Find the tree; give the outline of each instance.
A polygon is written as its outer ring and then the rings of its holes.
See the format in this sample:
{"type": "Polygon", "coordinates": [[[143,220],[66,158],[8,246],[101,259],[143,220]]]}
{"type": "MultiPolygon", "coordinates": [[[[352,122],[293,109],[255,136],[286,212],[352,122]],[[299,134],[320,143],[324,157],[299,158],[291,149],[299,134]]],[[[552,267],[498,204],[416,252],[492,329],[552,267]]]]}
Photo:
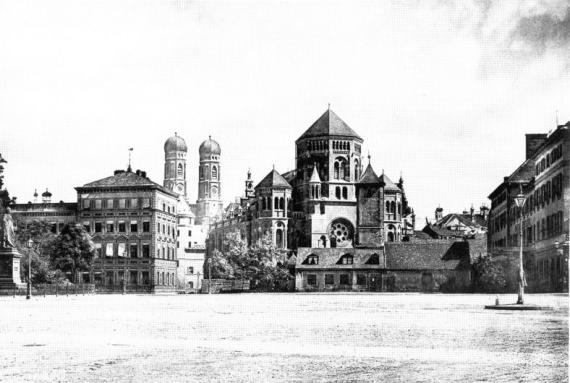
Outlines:
{"type": "Polygon", "coordinates": [[[56,236],[51,232],[51,224],[44,221],[36,220],[27,223],[21,220],[16,220],[16,247],[22,255],[20,271],[22,280],[28,280],[28,260],[31,256],[31,265],[32,283],[50,283],[58,280],[60,277],[59,273],[51,267],[50,262],[49,251],[50,245],[56,236]],[[31,247],[29,245],[30,238],[32,240],[31,247]]]}
{"type": "Polygon", "coordinates": [[[475,261],[473,265],[474,273],[474,279],[473,286],[475,291],[489,293],[504,292],[507,287],[506,270],[500,263],[494,262],[491,257],[487,256],[488,257],[481,257],[475,261]]]}
{"type": "MultiPolygon", "coordinates": [[[[224,249],[223,253],[217,250],[212,253],[211,260],[212,278],[227,278],[246,279],[250,281],[250,285],[252,289],[272,290],[278,290],[285,289],[292,276],[288,271],[285,252],[277,250],[273,244],[271,235],[267,234],[259,239],[254,245],[248,247],[246,242],[242,239],[239,233],[228,233],[224,239],[223,243],[224,249]]],[[[208,270],[208,260],[206,260],[205,266],[205,270],[208,270]]]]}
{"type": "Polygon", "coordinates": [[[74,224],[66,224],[50,246],[50,258],[52,266],[66,273],[71,273],[72,278],[72,282],[77,282],[78,272],[83,271],[90,271],[96,251],[93,241],[82,225],[74,224]]]}

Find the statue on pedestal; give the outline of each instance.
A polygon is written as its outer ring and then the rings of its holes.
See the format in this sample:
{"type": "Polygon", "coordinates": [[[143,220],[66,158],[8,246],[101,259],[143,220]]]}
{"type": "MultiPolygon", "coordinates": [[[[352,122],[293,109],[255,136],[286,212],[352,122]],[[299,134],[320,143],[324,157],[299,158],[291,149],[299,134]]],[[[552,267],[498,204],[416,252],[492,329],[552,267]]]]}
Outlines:
{"type": "Polygon", "coordinates": [[[15,236],[13,220],[11,214],[11,209],[7,207],[0,213],[1,220],[0,221],[0,249],[13,248],[15,247],[15,236]]]}
{"type": "Polygon", "coordinates": [[[24,286],[21,281],[20,276],[20,263],[21,255],[16,247],[16,239],[13,220],[11,214],[11,209],[8,207],[15,202],[15,198],[10,198],[7,189],[2,189],[4,174],[3,176],[4,167],[2,164],[8,162],[0,155],[0,291],[4,290],[8,290],[12,291],[16,288],[23,288],[24,286]]]}

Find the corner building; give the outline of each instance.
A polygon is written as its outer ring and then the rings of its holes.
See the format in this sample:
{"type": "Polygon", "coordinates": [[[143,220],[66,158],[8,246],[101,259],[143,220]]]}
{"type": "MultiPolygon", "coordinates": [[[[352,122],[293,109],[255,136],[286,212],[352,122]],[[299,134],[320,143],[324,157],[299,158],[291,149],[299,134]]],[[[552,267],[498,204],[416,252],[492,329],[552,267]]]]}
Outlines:
{"type": "Polygon", "coordinates": [[[77,192],[78,220],[92,237],[97,250],[97,254],[92,271],[83,275],[83,281],[95,283],[99,291],[116,291],[124,288],[129,291],[160,292],[170,292],[176,289],[177,259],[176,243],[177,221],[177,194],[148,179],[143,171],[132,172],[130,168],[126,171],[117,169],[112,176],[95,181],[76,188],[77,192]]]}

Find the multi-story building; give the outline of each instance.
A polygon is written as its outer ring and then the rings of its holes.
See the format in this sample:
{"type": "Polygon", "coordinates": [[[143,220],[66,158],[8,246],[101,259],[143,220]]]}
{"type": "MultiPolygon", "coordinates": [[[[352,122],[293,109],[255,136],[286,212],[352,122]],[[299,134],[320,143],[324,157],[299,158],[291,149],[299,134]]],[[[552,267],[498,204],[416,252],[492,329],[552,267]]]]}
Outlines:
{"type": "Polygon", "coordinates": [[[561,291],[567,289],[568,277],[568,249],[567,245],[569,229],[570,201],[570,122],[559,126],[550,134],[526,134],[526,159],[510,176],[504,177],[503,181],[489,196],[492,202],[489,214],[488,249],[492,256],[505,258],[512,265],[518,265],[518,253],[520,245],[520,229],[522,220],[524,263],[529,291],[561,291]],[[522,210],[516,207],[514,198],[521,193],[526,197],[522,210]]]}
{"type": "Polygon", "coordinates": [[[42,193],[41,203],[38,199],[37,189],[34,193],[34,200],[26,203],[16,204],[12,205],[12,215],[19,225],[25,225],[30,222],[36,220],[44,221],[51,224],[51,231],[55,234],[59,234],[64,225],[75,222],[77,213],[77,205],[75,202],[71,203],[62,201],[55,203],[51,202],[52,193],[47,190],[42,193]]]}
{"type": "Polygon", "coordinates": [[[114,175],[77,187],[78,220],[92,237],[97,250],[97,255],[92,270],[83,274],[83,281],[93,281],[97,286],[114,290],[123,288],[132,289],[147,289],[152,292],[173,291],[176,285],[177,263],[176,243],[177,239],[177,213],[178,195],[149,179],[144,171],[133,172],[129,169],[115,171],[114,175]]]}
{"type": "Polygon", "coordinates": [[[434,239],[457,238],[465,238],[463,237],[473,238],[477,236],[485,236],[487,232],[487,221],[489,209],[486,205],[480,206],[480,211],[477,213],[472,205],[469,211],[465,210],[461,213],[450,213],[443,216],[443,208],[439,207],[435,209],[435,222],[427,222],[422,231],[434,239]]]}

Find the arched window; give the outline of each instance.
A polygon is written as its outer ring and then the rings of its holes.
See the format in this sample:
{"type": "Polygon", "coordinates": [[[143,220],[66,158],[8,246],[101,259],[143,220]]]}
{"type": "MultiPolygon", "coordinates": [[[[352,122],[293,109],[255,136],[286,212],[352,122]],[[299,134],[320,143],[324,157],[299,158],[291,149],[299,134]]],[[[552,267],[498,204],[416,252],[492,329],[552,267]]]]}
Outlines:
{"type": "Polygon", "coordinates": [[[267,208],[268,210],[272,210],[272,205],[271,203],[272,201],[270,197],[267,197],[267,208]]]}
{"type": "Polygon", "coordinates": [[[398,203],[398,215],[401,215],[402,213],[402,205],[399,201],[398,203]]]}
{"type": "Polygon", "coordinates": [[[339,166],[340,168],[339,162],[335,161],[334,166],[334,177],[335,179],[339,179],[339,171],[340,173],[339,166]]]}
{"type": "Polygon", "coordinates": [[[204,171],[203,166],[200,166],[199,169],[199,175],[200,179],[203,179],[204,177],[204,171]]]}
{"type": "Polygon", "coordinates": [[[210,176],[210,172],[209,165],[206,165],[205,168],[205,177],[207,180],[210,176]]]}
{"type": "Polygon", "coordinates": [[[279,199],[278,197],[274,197],[274,209],[277,209],[275,210],[279,209],[279,199]]]}
{"type": "Polygon", "coordinates": [[[218,178],[218,173],[217,168],[214,164],[212,167],[212,179],[215,180],[218,178]]]}
{"type": "Polygon", "coordinates": [[[386,213],[389,213],[390,211],[390,202],[388,201],[387,200],[385,204],[386,206],[386,213]]]}
{"type": "Polygon", "coordinates": [[[266,200],[267,199],[263,198],[261,199],[262,209],[262,210],[266,210],[267,208],[266,200]]]}
{"type": "Polygon", "coordinates": [[[279,208],[282,210],[284,210],[285,204],[284,198],[282,196],[279,200],[279,208]]]}
{"type": "Polygon", "coordinates": [[[178,165],[177,174],[178,177],[183,177],[183,166],[180,162],[178,165]]]}
{"type": "Polygon", "coordinates": [[[335,195],[337,199],[340,199],[341,197],[341,191],[340,187],[337,186],[335,189],[335,195]]]}
{"type": "Polygon", "coordinates": [[[360,176],[359,171],[359,166],[358,161],[355,161],[354,168],[354,172],[355,182],[358,181],[360,176]]]}
{"type": "Polygon", "coordinates": [[[284,247],[284,243],[283,238],[284,240],[283,234],[283,230],[281,229],[277,229],[276,232],[276,247],[278,248],[282,248],[284,247]]]}
{"type": "Polygon", "coordinates": [[[396,210],[395,203],[393,200],[390,204],[391,205],[390,208],[390,212],[394,214],[395,214],[395,208],[396,210]]]}
{"type": "Polygon", "coordinates": [[[343,187],[342,190],[342,195],[343,199],[347,199],[348,198],[347,191],[347,187],[343,187]]]}
{"type": "Polygon", "coordinates": [[[346,181],[350,181],[350,166],[348,162],[346,161],[342,163],[344,170],[343,169],[344,178],[346,181]]]}

